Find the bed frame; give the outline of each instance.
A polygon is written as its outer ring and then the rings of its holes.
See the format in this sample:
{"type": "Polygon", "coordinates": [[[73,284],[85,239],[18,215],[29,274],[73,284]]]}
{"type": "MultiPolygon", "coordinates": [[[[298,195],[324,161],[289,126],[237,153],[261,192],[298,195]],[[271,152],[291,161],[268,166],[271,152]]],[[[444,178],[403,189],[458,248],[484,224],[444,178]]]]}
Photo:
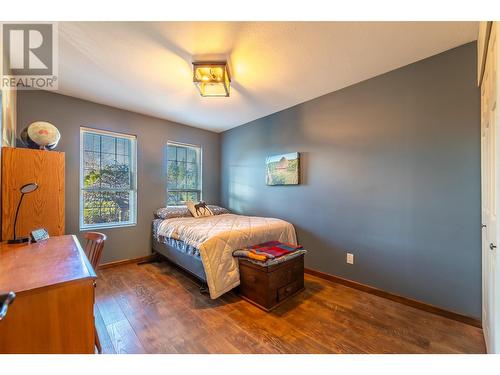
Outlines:
{"type": "Polygon", "coordinates": [[[181,268],[197,278],[206,286],[206,276],[202,262],[200,258],[187,254],[171,245],[162,243],[154,239],[153,240],[153,251],[158,254],[159,254],[168,259],[168,260],[181,268]]]}

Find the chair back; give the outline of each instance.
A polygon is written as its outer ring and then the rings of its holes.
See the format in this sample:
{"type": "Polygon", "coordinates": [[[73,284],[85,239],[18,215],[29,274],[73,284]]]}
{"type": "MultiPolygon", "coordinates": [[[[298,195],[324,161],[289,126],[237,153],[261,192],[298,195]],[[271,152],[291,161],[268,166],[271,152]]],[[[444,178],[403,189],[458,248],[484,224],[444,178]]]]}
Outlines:
{"type": "Polygon", "coordinates": [[[96,269],[100,261],[107,236],[105,234],[97,232],[85,232],[84,237],[86,241],[85,249],[84,250],[90,262],[94,269],[96,269]]]}

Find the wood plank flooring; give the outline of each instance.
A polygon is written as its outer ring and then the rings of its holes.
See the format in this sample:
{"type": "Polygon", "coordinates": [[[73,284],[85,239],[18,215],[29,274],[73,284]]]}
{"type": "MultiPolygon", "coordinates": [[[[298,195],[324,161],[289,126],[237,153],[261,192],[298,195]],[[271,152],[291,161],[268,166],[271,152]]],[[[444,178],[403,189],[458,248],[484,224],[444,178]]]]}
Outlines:
{"type": "Polygon", "coordinates": [[[96,293],[96,323],[104,353],[485,353],[485,347],[481,329],[451,320],[338,284],[307,275],[305,279],[306,290],[271,313],[265,313],[232,293],[227,294],[216,300],[200,294],[198,286],[194,280],[168,262],[139,265],[131,264],[100,270],[96,293]]]}

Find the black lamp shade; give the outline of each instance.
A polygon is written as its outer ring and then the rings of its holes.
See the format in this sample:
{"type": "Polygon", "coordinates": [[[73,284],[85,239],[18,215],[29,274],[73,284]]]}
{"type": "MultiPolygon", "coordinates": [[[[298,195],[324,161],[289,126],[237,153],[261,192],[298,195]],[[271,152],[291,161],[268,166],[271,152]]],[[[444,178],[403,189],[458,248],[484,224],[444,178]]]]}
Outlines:
{"type": "Polygon", "coordinates": [[[20,192],[23,194],[27,194],[32,192],[36,190],[37,190],[38,186],[36,183],[31,183],[23,185],[20,189],[20,192]]]}

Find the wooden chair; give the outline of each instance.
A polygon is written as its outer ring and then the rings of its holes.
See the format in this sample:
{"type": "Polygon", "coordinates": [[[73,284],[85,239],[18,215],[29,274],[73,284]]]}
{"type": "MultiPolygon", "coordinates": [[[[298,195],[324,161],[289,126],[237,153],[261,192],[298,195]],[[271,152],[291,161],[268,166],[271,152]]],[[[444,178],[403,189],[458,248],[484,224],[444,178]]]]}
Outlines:
{"type": "MultiPolygon", "coordinates": [[[[85,248],[84,250],[93,268],[97,269],[101,258],[104,247],[104,244],[107,238],[105,234],[97,232],[85,232],[84,237],[86,240],[85,248]]],[[[99,354],[103,353],[96,327],[94,325],[95,337],[95,345],[97,349],[99,354]]]]}
{"type": "Polygon", "coordinates": [[[85,248],[84,250],[93,268],[96,269],[99,263],[107,236],[105,234],[97,232],[85,232],[84,237],[86,240],[85,248]]]}

